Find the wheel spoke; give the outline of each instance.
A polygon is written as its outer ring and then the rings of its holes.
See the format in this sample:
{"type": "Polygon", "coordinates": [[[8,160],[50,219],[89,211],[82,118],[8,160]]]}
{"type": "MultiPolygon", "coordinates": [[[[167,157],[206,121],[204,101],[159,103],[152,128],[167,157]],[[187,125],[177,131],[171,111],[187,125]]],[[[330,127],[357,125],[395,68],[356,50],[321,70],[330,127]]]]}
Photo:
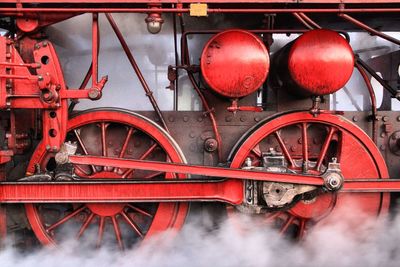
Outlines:
{"type": "Polygon", "coordinates": [[[86,208],[86,206],[84,205],[82,206],[71,213],[55,223],[48,227],[46,230],[48,232],[52,231],[54,229],[59,226],[63,224],[78,214],[86,208]]]}
{"type": "Polygon", "coordinates": [[[77,239],[79,239],[86,230],[93,219],[94,217],[94,213],[90,213],[90,214],[85,221],[81,227],[77,235],[77,239]]]}
{"type": "Polygon", "coordinates": [[[294,216],[289,214],[289,216],[282,227],[280,231],[280,234],[284,234],[288,229],[294,220],[295,218],[294,216]]]}
{"type": "Polygon", "coordinates": [[[316,165],[316,170],[320,171],[320,169],[322,165],[322,163],[325,157],[330,144],[335,130],[332,126],[331,128],[330,126],[328,134],[321,149],[321,151],[318,158],[316,165]]]}
{"type": "Polygon", "coordinates": [[[124,250],[124,245],[122,239],[120,228],[116,217],[114,216],[111,217],[115,233],[117,242],[118,242],[118,245],[121,250],[124,250]]]}
{"type": "Polygon", "coordinates": [[[293,160],[283,141],[281,136],[278,131],[275,131],[274,134],[281,148],[284,155],[288,161],[291,166],[294,167],[295,167],[294,161],[293,160]]]}
{"type": "Polygon", "coordinates": [[[144,235],[138,226],[131,218],[125,211],[122,211],[121,214],[125,220],[134,230],[143,240],[144,236],[144,235]]]}
{"type": "Polygon", "coordinates": [[[102,242],[104,230],[105,222],[105,217],[101,216],[100,215],[100,219],[98,231],[98,237],[96,245],[97,249],[98,248],[100,247],[102,242]]]}
{"type": "Polygon", "coordinates": [[[303,159],[303,163],[302,170],[303,168],[303,173],[307,173],[308,171],[308,157],[309,159],[308,152],[308,144],[307,127],[307,123],[303,122],[301,125],[302,133],[302,149],[303,159]]]}
{"type": "Polygon", "coordinates": [[[283,213],[281,212],[277,211],[279,212],[273,212],[266,216],[265,219],[266,222],[269,222],[276,218],[283,213]]]}
{"type": "Polygon", "coordinates": [[[153,218],[153,215],[138,207],[133,205],[134,204],[128,204],[127,206],[132,209],[138,212],[139,213],[151,218],[153,218]]]}
{"type": "Polygon", "coordinates": [[[298,240],[302,240],[304,236],[305,232],[306,220],[304,219],[300,219],[299,222],[299,228],[297,238],[298,240]]]}
{"type": "Polygon", "coordinates": [[[261,158],[262,156],[261,150],[259,144],[258,144],[250,151],[253,153],[258,157],[261,158]]]}
{"type": "MultiPolygon", "coordinates": [[[[85,145],[82,140],[80,135],[77,129],[74,129],[73,131],[83,151],[85,155],[88,155],[88,151],[85,145]]],[[[90,165],[92,169],[93,173],[96,173],[97,171],[95,167],[96,166],[90,165]]]]}
{"type": "MultiPolygon", "coordinates": [[[[139,160],[143,160],[149,156],[154,150],[158,145],[159,144],[155,143],[149,147],[148,150],[143,153],[139,159],[139,160]]],[[[134,169],[128,169],[122,174],[122,178],[126,178],[134,173],[134,169]]]]}
{"type": "Polygon", "coordinates": [[[130,127],[125,138],[124,142],[119,155],[119,156],[117,157],[122,158],[124,157],[130,140],[133,132],[135,130],[131,127],[130,127]]]}
{"type": "MultiPolygon", "coordinates": [[[[122,145],[121,150],[118,156],[120,158],[124,158],[129,142],[131,139],[133,131],[134,133],[134,128],[130,127],[127,133],[124,141],[122,145]]],[[[113,170],[114,172],[118,172],[122,169],[118,168],[114,168],[110,169],[113,170]]]]}

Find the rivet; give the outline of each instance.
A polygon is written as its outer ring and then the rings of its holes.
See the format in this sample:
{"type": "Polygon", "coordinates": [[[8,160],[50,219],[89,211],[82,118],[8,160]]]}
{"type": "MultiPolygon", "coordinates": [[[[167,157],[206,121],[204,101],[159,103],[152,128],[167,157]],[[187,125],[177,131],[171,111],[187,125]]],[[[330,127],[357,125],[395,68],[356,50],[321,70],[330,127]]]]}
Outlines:
{"type": "Polygon", "coordinates": [[[174,122],[175,120],[176,119],[172,116],[171,116],[167,119],[171,122],[174,122]]]}
{"type": "Polygon", "coordinates": [[[190,138],[194,138],[195,137],[195,133],[194,132],[190,132],[189,135],[190,138]]]}
{"type": "Polygon", "coordinates": [[[352,120],[354,121],[352,122],[357,122],[358,121],[358,117],[357,116],[353,116],[352,120]]]}
{"type": "Polygon", "coordinates": [[[258,117],[254,117],[254,121],[259,122],[260,120],[260,118],[258,117]]]}
{"type": "Polygon", "coordinates": [[[203,120],[203,117],[198,117],[197,121],[200,122],[204,121],[203,120]]]}
{"type": "Polygon", "coordinates": [[[385,133],[381,133],[380,136],[382,138],[386,137],[385,136],[385,133]]]}
{"type": "Polygon", "coordinates": [[[232,116],[226,116],[225,119],[226,122],[231,122],[232,120],[232,116]]]}
{"type": "Polygon", "coordinates": [[[385,145],[381,145],[380,148],[380,150],[384,151],[386,149],[385,145]]]}
{"type": "Polygon", "coordinates": [[[389,119],[389,117],[387,116],[383,116],[382,120],[385,122],[387,122],[389,119]]]}
{"type": "Polygon", "coordinates": [[[246,117],[240,117],[240,121],[243,122],[247,121],[246,120],[246,117]]]}
{"type": "Polygon", "coordinates": [[[400,116],[398,116],[397,119],[397,121],[400,121],[400,116]]]}
{"type": "Polygon", "coordinates": [[[184,122],[186,122],[190,119],[189,118],[188,116],[184,116],[183,119],[184,122]]]}

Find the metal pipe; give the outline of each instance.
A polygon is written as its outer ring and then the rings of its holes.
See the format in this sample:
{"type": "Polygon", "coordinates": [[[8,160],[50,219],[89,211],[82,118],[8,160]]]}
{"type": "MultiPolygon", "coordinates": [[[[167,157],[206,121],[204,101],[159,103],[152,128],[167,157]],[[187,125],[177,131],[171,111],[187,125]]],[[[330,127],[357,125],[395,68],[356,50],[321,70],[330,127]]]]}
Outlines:
{"type": "Polygon", "coordinates": [[[92,86],[93,88],[97,86],[98,82],[98,36],[99,28],[98,19],[98,15],[97,13],[93,13],[92,24],[92,86]]]}
{"type": "Polygon", "coordinates": [[[169,132],[167,125],[160,109],[153,95],[153,93],[150,89],[133,56],[122,34],[114,20],[111,14],[107,13],[106,12],[106,16],[119,41],[120,41],[122,47],[138,78],[140,82],[156,113],[160,120],[163,127],[169,132]]]}
{"type": "MultiPolygon", "coordinates": [[[[177,24],[176,15],[175,13],[171,16],[173,16],[173,25],[174,43],[174,47],[175,61],[175,65],[178,66],[179,64],[178,44],[177,43],[177,24]]],[[[177,111],[178,109],[178,91],[179,85],[178,87],[179,79],[179,71],[177,68],[176,73],[175,88],[172,88],[170,89],[174,89],[174,111],[177,111]]]]}
{"type": "Polygon", "coordinates": [[[314,21],[304,13],[302,12],[298,13],[298,15],[302,18],[308,23],[315,29],[321,29],[322,27],[314,21]]]}
{"type": "Polygon", "coordinates": [[[397,39],[378,31],[361,22],[350,16],[346,14],[342,14],[342,13],[338,15],[355,25],[367,31],[372,34],[382,38],[395,44],[400,45],[400,40],[397,39]]]}
{"type": "Polygon", "coordinates": [[[377,129],[376,125],[377,113],[377,106],[375,93],[373,89],[372,85],[367,74],[363,68],[356,62],[355,61],[355,66],[361,75],[367,87],[370,97],[371,101],[372,113],[372,140],[373,140],[376,145],[377,143],[377,129]]]}
{"type": "Polygon", "coordinates": [[[292,13],[295,17],[297,19],[307,28],[311,30],[315,29],[314,28],[314,27],[308,24],[303,17],[299,15],[300,14],[295,12],[293,13],[292,13]]]}
{"type": "MultiPolygon", "coordinates": [[[[222,159],[222,139],[220,134],[218,128],[217,122],[214,114],[207,101],[196,82],[194,77],[192,73],[187,70],[188,77],[200,99],[204,108],[209,116],[217,143],[218,157],[219,161],[223,160],[222,159]]],[[[186,64],[190,67],[190,59],[189,55],[188,44],[185,33],[184,28],[184,23],[181,17],[181,28],[182,32],[181,43],[181,58],[182,66],[186,64]],[[182,40],[183,35],[186,37],[182,40]]]]}
{"type": "Polygon", "coordinates": [[[388,91],[393,95],[391,96],[399,100],[400,100],[400,94],[398,94],[398,91],[392,87],[383,79],[365,62],[362,60],[357,56],[356,57],[356,62],[360,65],[373,77],[388,91]]]}

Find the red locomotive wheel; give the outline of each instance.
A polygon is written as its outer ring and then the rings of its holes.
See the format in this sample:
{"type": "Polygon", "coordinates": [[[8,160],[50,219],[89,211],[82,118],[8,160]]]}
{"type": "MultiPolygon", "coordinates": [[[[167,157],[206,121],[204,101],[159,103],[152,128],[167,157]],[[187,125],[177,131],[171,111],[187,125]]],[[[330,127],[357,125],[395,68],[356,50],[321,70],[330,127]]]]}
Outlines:
{"type": "MultiPolygon", "coordinates": [[[[28,219],[34,232],[41,243],[47,245],[56,244],[69,239],[75,235],[77,239],[85,239],[86,244],[99,246],[103,243],[113,243],[121,249],[131,246],[141,240],[145,240],[158,233],[170,229],[178,229],[183,225],[188,209],[188,204],[182,203],[129,203],[105,204],[101,203],[71,204],[59,203],[55,204],[25,204],[28,219]]],[[[113,110],[96,110],[83,113],[69,120],[68,127],[67,140],[78,143],[77,154],[139,159],[146,159],[158,161],[185,162],[184,156],[172,138],[161,128],[143,116],[129,112],[113,110]]],[[[187,176],[178,174],[95,166],[75,165],[75,174],[83,178],[98,178],[133,179],[137,178],[156,179],[181,179],[187,176]]],[[[36,163],[41,165],[42,170],[52,171],[55,167],[54,154],[47,152],[44,144],[40,144],[37,148],[32,157],[27,170],[28,173],[34,173],[36,163]]]]}
{"type": "MultiPolygon", "coordinates": [[[[252,166],[261,166],[263,153],[268,152],[271,148],[282,153],[286,160],[288,169],[297,173],[321,174],[325,171],[328,164],[335,157],[340,164],[340,168],[344,177],[353,179],[374,178],[388,179],[388,172],[384,160],[372,140],[358,127],[341,116],[326,114],[321,114],[316,117],[307,112],[296,112],[274,118],[252,129],[248,135],[237,145],[233,153],[231,167],[236,168],[242,167],[245,161],[252,162],[252,166]]],[[[355,211],[364,216],[375,216],[388,211],[390,194],[386,193],[338,193],[327,193],[317,196],[310,200],[301,200],[293,206],[289,206],[282,211],[278,211],[261,214],[259,218],[278,228],[281,233],[289,237],[301,238],[311,226],[318,222],[328,222],[330,218],[339,218],[349,224],[361,224],[350,218],[346,222],[346,216],[355,211]]],[[[235,209],[228,207],[228,215],[234,219],[235,209]]]]}

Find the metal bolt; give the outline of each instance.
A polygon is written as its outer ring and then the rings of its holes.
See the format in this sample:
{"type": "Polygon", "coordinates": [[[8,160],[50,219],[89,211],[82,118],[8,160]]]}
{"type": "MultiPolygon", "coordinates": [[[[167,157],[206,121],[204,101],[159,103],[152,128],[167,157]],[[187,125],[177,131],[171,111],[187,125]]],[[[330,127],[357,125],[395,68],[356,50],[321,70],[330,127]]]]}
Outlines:
{"type": "Polygon", "coordinates": [[[380,136],[382,138],[386,137],[385,136],[385,133],[381,133],[380,136]]]}
{"type": "Polygon", "coordinates": [[[47,43],[49,42],[45,41],[42,43],[44,48],[45,47],[49,44],[47,43]]]}
{"type": "Polygon", "coordinates": [[[195,133],[194,132],[190,132],[189,135],[190,138],[194,138],[195,137],[195,133]]]}
{"type": "Polygon", "coordinates": [[[204,121],[203,120],[203,117],[198,117],[197,121],[200,122],[204,121]]]}
{"type": "Polygon", "coordinates": [[[260,120],[260,118],[258,117],[254,117],[254,121],[259,122],[260,120]]]}
{"type": "Polygon", "coordinates": [[[231,122],[232,120],[232,116],[226,116],[225,119],[226,122],[231,122]]]}
{"type": "Polygon", "coordinates": [[[240,121],[243,122],[247,121],[246,120],[246,117],[240,117],[240,121]]]}
{"type": "Polygon", "coordinates": [[[387,116],[383,116],[382,120],[385,122],[387,122],[389,119],[389,117],[387,116]]]}
{"type": "Polygon", "coordinates": [[[357,122],[358,121],[358,117],[357,116],[353,116],[352,118],[353,122],[357,122]]]}
{"type": "Polygon", "coordinates": [[[51,146],[50,145],[46,145],[46,149],[48,152],[51,148],[51,146]]]}
{"type": "Polygon", "coordinates": [[[398,120],[400,123],[400,116],[398,116],[397,118],[397,122],[398,120]]]}
{"type": "Polygon", "coordinates": [[[184,116],[183,119],[184,122],[186,122],[190,119],[189,118],[188,116],[184,116]]]}
{"type": "Polygon", "coordinates": [[[167,119],[171,122],[174,122],[175,120],[176,119],[172,116],[171,116],[167,119]]]}
{"type": "Polygon", "coordinates": [[[294,145],[290,147],[291,152],[295,152],[297,148],[298,147],[294,145]]]}
{"type": "Polygon", "coordinates": [[[100,90],[93,88],[94,89],[89,89],[88,95],[91,100],[95,100],[99,99],[101,94],[100,95],[100,90]]]}
{"type": "Polygon", "coordinates": [[[214,152],[217,148],[218,144],[216,140],[212,138],[208,138],[210,139],[207,139],[204,143],[205,150],[209,152],[214,152]]]}

